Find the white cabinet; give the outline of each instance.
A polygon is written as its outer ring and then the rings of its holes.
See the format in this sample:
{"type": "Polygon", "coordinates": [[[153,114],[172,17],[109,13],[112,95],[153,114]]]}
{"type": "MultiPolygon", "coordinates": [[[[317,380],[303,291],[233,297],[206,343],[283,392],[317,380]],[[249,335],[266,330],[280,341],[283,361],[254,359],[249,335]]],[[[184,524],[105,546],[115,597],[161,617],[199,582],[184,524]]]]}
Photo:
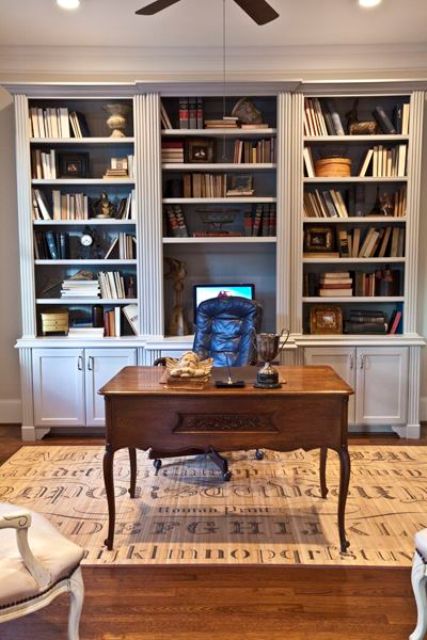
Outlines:
{"type": "Polygon", "coordinates": [[[34,423],[38,426],[80,426],[85,424],[85,411],[83,399],[84,395],[83,349],[56,349],[33,349],[33,371],[32,369],[34,396],[34,423]]]}
{"type": "Polygon", "coordinates": [[[96,393],[100,387],[123,367],[137,364],[137,351],[133,348],[95,348],[91,349],[71,348],[46,348],[44,349],[34,349],[32,353],[32,367],[34,394],[34,422],[36,426],[52,427],[65,426],[104,426],[105,422],[103,398],[96,393]]]}
{"type": "Polygon", "coordinates": [[[304,363],[310,365],[331,365],[341,377],[353,387],[355,394],[349,404],[349,424],[372,425],[398,425],[405,424],[407,419],[408,373],[409,356],[407,347],[373,347],[309,347],[304,349],[304,363]]]}

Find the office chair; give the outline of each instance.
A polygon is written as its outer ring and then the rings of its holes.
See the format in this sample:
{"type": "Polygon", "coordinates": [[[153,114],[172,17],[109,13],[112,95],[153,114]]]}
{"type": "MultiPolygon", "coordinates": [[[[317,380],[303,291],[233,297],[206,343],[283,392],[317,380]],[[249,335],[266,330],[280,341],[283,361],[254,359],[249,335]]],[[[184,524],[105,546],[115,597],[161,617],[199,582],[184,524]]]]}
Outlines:
{"type": "MultiPolygon", "coordinates": [[[[221,295],[203,302],[197,308],[193,349],[202,359],[212,357],[214,366],[228,368],[249,365],[255,365],[257,360],[255,335],[259,332],[262,318],[262,308],[260,304],[253,300],[241,297],[221,295]]],[[[231,474],[228,469],[228,461],[215,450],[211,449],[206,452],[210,457],[221,469],[224,480],[230,480],[231,474]]],[[[162,464],[161,457],[168,457],[162,452],[150,449],[149,458],[153,459],[157,474],[162,464]]],[[[165,365],[165,358],[160,358],[153,364],[158,365],[165,365]]],[[[263,451],[256,450],[256,459],[263,459],[263,451]]]]}

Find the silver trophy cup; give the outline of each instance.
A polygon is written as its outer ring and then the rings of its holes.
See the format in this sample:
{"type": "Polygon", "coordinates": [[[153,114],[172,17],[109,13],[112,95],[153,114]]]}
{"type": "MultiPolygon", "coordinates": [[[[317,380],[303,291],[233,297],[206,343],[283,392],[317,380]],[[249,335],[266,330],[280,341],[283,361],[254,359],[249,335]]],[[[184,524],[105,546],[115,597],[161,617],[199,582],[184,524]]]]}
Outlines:
{"type": "Polygon", "coordinates": [[[257,373],[255,387],[271,389],[280,387],[282,383],[279,380],[279,372],[271,364],[283,349],[289,337],[289,330],[282,346],[280,342],[284,332],[283,330],[281,334],[263,333],[256,335],[256,342],[258,359],[265,363],[257,373]]]}

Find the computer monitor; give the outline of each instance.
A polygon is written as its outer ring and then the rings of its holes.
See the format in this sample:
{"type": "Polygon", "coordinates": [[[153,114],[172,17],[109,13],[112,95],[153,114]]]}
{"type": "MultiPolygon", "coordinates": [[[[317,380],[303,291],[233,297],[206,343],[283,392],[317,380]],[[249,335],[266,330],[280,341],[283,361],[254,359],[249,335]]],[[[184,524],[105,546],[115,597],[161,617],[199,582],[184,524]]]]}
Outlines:
{"type": "Polygon", "coordinates": [[[217,297],[220,295],[231,296],[237,296],[249,299],[255,299],[255,288],[254,284],[226,284],[198,284],[193,286],[193,299],[194,321],[196,321],[197,308],[200,303],[206,300],[217,297]]]}

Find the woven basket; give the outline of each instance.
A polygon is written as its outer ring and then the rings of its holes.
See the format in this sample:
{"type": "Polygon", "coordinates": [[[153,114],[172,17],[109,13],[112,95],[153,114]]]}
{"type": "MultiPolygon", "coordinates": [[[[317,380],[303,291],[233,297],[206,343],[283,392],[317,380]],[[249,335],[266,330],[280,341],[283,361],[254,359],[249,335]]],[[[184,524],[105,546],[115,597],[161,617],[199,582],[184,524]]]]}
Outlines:
{"type": "Polygon", "coordinates": [[[351,159],[340,157],[335,157],[333,158],[326,158],[315,161],[315,173],[317,177],[347,177],[351,175],[351,159]]]}

